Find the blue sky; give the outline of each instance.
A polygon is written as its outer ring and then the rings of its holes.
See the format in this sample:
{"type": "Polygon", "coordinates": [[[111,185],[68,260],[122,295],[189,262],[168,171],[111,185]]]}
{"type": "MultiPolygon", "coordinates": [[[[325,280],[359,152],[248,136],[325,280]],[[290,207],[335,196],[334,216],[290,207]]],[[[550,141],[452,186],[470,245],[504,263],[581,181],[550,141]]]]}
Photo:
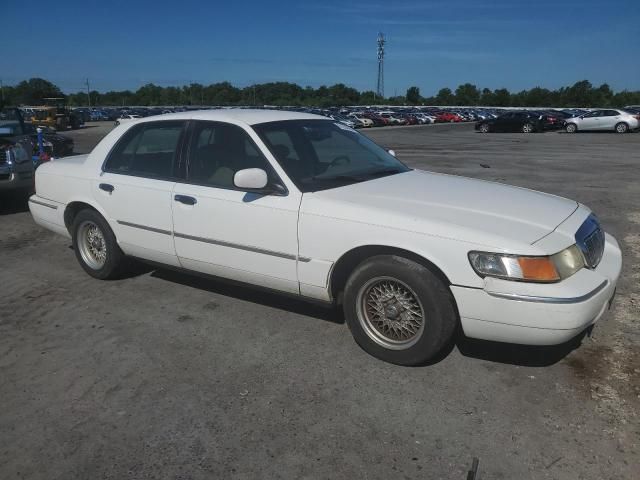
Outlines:
{"type": "Polygon", "coordinates": [[[289,81],[314,87],[342,82],[361,90],[376,88],[376,37],[379,30],[388,37],[385,68],[385,94],[403,94],[408,86],[419,86],[423,95],[435,94],[439,88],[469,82],[484,87],[516,90],[538,86],[556,88],[586,78],[596,85],[607,81],[614,89],[640,89],[640,0],[377,0],[269,1],[265,0],[211,1],[69,0],[54,2],[8,0],[2,8],[3,27],[0,31],[3,61],[0,78],[7,85],[34,76],[48,78],[67,92],[81,90],[87,76],[94,90],[133,89],[150,82],[163,86],[229,81],[238,86],[271,81],[289,81]],[[59,34],[47,36],[56,24],[63,27],[59,34]]]}

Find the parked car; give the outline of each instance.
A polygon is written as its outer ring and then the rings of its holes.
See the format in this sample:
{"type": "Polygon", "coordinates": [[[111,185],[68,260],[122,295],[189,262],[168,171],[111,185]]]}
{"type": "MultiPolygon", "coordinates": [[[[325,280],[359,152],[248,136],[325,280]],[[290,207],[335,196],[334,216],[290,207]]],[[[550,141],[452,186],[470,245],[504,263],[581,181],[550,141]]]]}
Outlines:
{"type": "Polygon", "coordinates": [[[368,118],[372,120],[375,126],[379,127],[380,126],[384,126],[389,125],[392,123],[386,118],[371,112],[370,112],[362,114],[367,118],[368,118]]]}
{"type": "Polygon", "coordinates": [[[360,126],[360,124],[355,119],[344,116],[342,115],[334,114],[329,118],[332,118],[338,122],[342,124],[351,128],[361,127],[360,126]]]}
{"type": "Polygon", "coordinates": [[[618,133],[625,133],[638,129],[640,125],[640,115],[630,113],[624,110],[612,109],[598,109],[585,114],[567,119],[565,124],[565,128],[568,133],[574,133],[578,131],[614,131],[618,133]]]}
{"type": "Polygon", "coordinates": [[[32,159],[33,144],[31,139],[25,130],[25,123],[19,108],[1,108],[0,113],[0,192],[31,192],[33,187],[35,166],[32,159]]]}
{"type": "Polygon", "coordinates": [[[449,112],[438,112],[435,119],[436,123],[458,123],[463,121],[462,117],[455,113],[449,112]]]}
{"type": "Polygon", "coordinates": [[[377,112],[377,115],[387,120],[389,124],[394,125],[404,125],[407,123],[405,119],[400,117],[400,116],[393,112],[387,111],[383,111],[385,112],[377,112]]]}
{"type": "MultiPolygon", "coordinates": [[[[45,127],[42,132],[43,138],[43,146],[46,153],[51,157],[55,157],[57,158],[72,155],[74,148],[74,143],[73,139],[65,135],[59,134],[54,130],[45,127]]],[[[34,148],[34,154],[38,154],[38,136],[36,127],[33,124],[25,123],[25,131],[31,138],[34,148]]]]}
{"type": "Polygon", "coordinates": [[[117,126],[121,124],[122,123],[126,123],[143,118],[140,115],[136,114],[122,114],[116,121],[115,119],[114,125],[117,126]]]}
{"type": "Polygon", "coordinates": [[[0,192],[30,192],[33,188],[35,166],[32,159],[33,144],[25,128],[25,123],[21,111],[17,108],[1,108],[0,113],[0,192]]]}
{"type": "Polygon", "coordinates": [[[526,133],[541,132],[545,130],[545,122],[544,117],[540,114],[535,112],[519,111],[511,111],[498,116],[500,117],[480,121],[475,124],[475,129],[483,133],[496,132],[519,132],[526,133]]]}
{"type": "Polygon", "coordinates": [[[309,114],[266,110],[218,110],[164,115],[119,125],[91,153],[46,163],[36,171],[36,193],[28,204],[37,224],[71,238],[80,267],[97,279],[115,278],[123,271],[125,255],[281,291],[295,296],[342,305],[347,324],[358,344],[369,353],[388,362],[405,365],[423,364],[444,350],[459,327],[469,337],[521,344],[547,345],[565,342],[589,328],[604,314],[614,294],[622,263],[620,247],[586,206],[560,197],[495,183],[411,169],[366,137],[330,119],[309,114]]]}
{"type": "Polygon", "coordinates": [[[358,122],[359,122],[361,127],[364,128],[368,128],[374,126],[374,124],[373,120],[364,116],[360,114],[354,113],[352,113],[348,115],[349,117],[354,119],[358,122]]]}

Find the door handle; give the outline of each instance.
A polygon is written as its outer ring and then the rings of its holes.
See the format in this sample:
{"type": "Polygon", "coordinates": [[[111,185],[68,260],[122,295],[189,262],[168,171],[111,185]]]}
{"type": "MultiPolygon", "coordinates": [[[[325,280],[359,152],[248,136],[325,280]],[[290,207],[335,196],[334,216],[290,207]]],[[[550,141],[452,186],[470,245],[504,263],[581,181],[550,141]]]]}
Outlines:
{"type": "Polygon", "coordinates": [[[190,196],[182,195],[175,195],[174,198],[175,201],[188,205],[195,205],[197,202],[196,198],[190,196]]]}
{"type": "Polygon", "coordinates": [[[100,189],[109,193],[112,193],[114,189],[114,186],[110,184],[102,183],[98,185],[100,189]]]}

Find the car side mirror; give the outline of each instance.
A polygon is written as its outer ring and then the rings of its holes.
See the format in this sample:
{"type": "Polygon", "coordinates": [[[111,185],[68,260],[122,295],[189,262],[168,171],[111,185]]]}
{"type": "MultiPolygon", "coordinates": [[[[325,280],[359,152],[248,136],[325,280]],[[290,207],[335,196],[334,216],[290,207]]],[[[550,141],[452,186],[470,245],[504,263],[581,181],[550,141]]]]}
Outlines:
{"type": "Polygon", "coordinates": [[[388,153],[394,157],[396,157],[396,153],[393,149],[389,149],[388,152],[388,153]]]}
{"type": "Polygon", "coordinates": [[[265,170],[258,168],[250,168],[237,171],[234,176],[234,185],[238,188],[246,190],[264,190],[268,183],[268,177],[265,170]]]}

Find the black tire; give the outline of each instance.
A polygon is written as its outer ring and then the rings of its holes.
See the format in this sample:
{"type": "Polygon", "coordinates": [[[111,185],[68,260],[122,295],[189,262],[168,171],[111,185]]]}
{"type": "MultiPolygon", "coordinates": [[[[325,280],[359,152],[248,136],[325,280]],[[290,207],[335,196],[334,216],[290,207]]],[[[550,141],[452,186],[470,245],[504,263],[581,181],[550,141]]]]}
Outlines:
{"type": "MultiPolygon", "coordinates": [[[[436,357],[451,345],[458,322],[453,296],[448,287],[432,272],[422,265],[402,257],[393,255],[379,255],[366,260],[355,269],[348,280],[344,290],[343,306],[346,323],[359,346],[373,356],[389,363],[408,366],[425,364],[436,357]],[[397,282],[401,286],[407,287],[408,291],[416,296],[418,308],[422,313],[422,320],[420,330],[407,340],[405,345],[386,345],[387,341],[381,331],[372,325],[363,309],[364,305],[372,305],[367,292],[375,292],[376,286],[388,279],[397,282]]],[[[395,306],[401,306],[396,297],[384,309],[386,319],[388,308],[394,309],[395,318],[405,321],[408,310],[404,309],[399,313],[395,306]]]]}
{"type": "Polygon", "coordinates": [[[568,133],[576,133],[578,129],[576,124],[574,123],[568,123],[565,127],[565,131],[568,133]]]}
{"type": "Polygon", "coordinates": [[[99,213],[91,209],[86,209],[79,212],[74,219],[72,229],[72,241],[75,254],[78,261],[87,274],[95,278],[103,280],[114,279],[119,278],[124,272],[126,267],[125,256],[117,244],[116,237],[106,221],[99,213]],[[83,257],[82,236],[84,232],[79,231],[88,225],[95,225],[101,233],[106,254],[103,264],[99,266],[95,265],[93,266],[83,257]]]}
{"type": "Polygon", "coordinates": [[[522,133],[534,133],[535,129],[534,125],[530,123],[525,123],[522,127],[522,133]]]}
{"type": "Polygon", "coordinates": [[[615,130],[617,133],[621,133],[623,134],[628,132],[629,131],[629,127],[627,123],[623,122],[621,122],[617,124],[616,123],[615,130]]]}
{"type": "Polygon", "coordinates": [[[484,123],[480,125],[479,130],[482,133],[488,133],[491,131],[490,126],[488,123],[484,123]]]}

